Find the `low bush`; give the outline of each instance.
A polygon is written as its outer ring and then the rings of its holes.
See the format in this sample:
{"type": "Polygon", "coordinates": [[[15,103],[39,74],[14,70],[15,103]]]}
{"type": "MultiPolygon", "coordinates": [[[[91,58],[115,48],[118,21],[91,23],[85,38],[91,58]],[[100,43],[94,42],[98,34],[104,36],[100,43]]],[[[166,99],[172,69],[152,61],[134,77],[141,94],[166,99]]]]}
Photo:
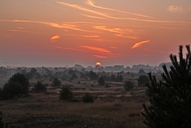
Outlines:
{"type": "Polygon", "coordinates": [[[59,99],[62,100],[68,100],[68,101],[72,99],[73,98],[73,94],[71,90],[67,87],[62,87],[62,89],[60,91],[59,99]]]}
{"type": "Polygon", "coordinates": [[[36,85],[35,83],[33,90],[38,91],[45,91],[46,89],[46,85],[45,85],[39,81],[38,81],[36,85]]]}
{"type": "Polygon", "coordinates": [[[125,90],[128,91],[134,88],[134,83],[130,81],[125,81],[124,86],[125,90]]]}
{"type": "Polygon", "coordinates": [[[83,102],[88,103],[93,103],[94,101],[93,97],[90,93],[86,93],[83,97],[83,102]]]}

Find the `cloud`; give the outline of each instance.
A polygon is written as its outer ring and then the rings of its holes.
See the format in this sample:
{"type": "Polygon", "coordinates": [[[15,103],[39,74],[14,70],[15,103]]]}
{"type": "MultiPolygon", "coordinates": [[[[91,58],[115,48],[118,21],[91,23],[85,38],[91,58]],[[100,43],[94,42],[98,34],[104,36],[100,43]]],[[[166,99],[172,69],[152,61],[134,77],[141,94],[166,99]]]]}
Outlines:
{"type": "MultiPolygon", "coordinates": [[[[61,4],[66,6],[71,7],[75,9],[76,9],[89,13],[100,16],[99,18],[103,17],[104,18],[108,19],[121,20],[127,20],[136,21],[143,22],[158,23],[181,23],[179,24],[189,23],[190,25],[190,22],[183,21],[165,20],[158,20],[148,19],[148,17],[143,17],[146,19],[140,18],[135,18],[127,17],[129,18],[123,17],[117,17],[111,16],[107,14],[103,13],[93,10],[85,8],[75,4],[73,4],[62,2],[57,1],[58,4],[61,4]]],[[[94,18],[96,17],[97,19],[98,17],[96,16],[84,15],[84,16],[94,18]]]]}
{"type": "Polygon", "coordinates": [[[134,36],[128,36],[121,34],[116,34],[116,36],[124,38],[134,39],[138,39],[138,37],[134,36]]]}
{"type": "Polygon", "coordinates": [[[104,53],[108,53],[108,54],[112,52],[108,50],[103,48],[92,46],[82,45],[84,46],[80,46],[87,49],[93,51],[104,53]]]}
{"type": "Polygon", "coordinates": [[[109,57],[106,56],[96,55],[92,55],[95,57],[101,59],[105,59],[109,57]]]}
{"type": "Polygon", "coordinates": [[[105,26],[94,26],[95,29],[102,30],[114,33],[124,33],[124,31],[132,32],[132,30],[131,29],[127,29],[115,28],[108,28],[105,26]]]}
{"type": "Polygon", "coordinates": [[[117,12],[122,13],[128,14],[141,17],[152,18],[149,16],[140,14],[134,13],[129,12],[115,9],[111,8],[104,7],[95,5],[92,0],[87,0],[86,3],[91,6],[99,9],[108,10],[117,12]]]}
{"type": "Polygon", "coordinates": [[[102,16],[108,18],[109,18],[111,17],[103,13],[89,9],[79,6],[75,4],[71,4],[63,2],[61,2],[57,1],[57,3],[67,6],[77,9],[83,11],[94,14],[102,16]]]}
{"type": "Polygon", "coordinates": [[[38,32],[33,31],[29,31],[22,29],[7,29],[7,31],[14,32],[28,33],[35,34],[46,34],[48,33],[38,32]]]}
{"type": "Polygon", "coordinates": [[[168,7],[168,10],[171,12],[183,12],[183,10],[181,6],[178,6],[172,5],[168,7]]]}
{"type": "Polygon", "coordinates": [[[51,37],[51,41],[53,42],[60,38],[60,36],[59,35],[55,35],[51,37]]]}
{"type": "Polygon", "coordinates": [[[83,14],[80,14],[83,16],[96,19],[107,19],[107,18],[95,16],[83,14]]]}
{"type": "Polygon", "coordinates": [[[137,48],[146,43],[150,42],[150,40],[146,40],[144,41],[138,42],[133,45],[132,48],[133,49],[137,48]]]}
{"type": "Polygon", "coordinates": [[[79,23],[77,22],[74,23],[70,22],[72,23],[67,22],[63,24],[59,24],[52,22],[39,21],[29,20],[0,20],[0,22],[8,22],[23,23],[32,23],[41,24],[56,28],[64,29],[68,29],[77,31],[88,32],[92,32],[87,30],[86,30],[79,28],[78,28],[76,24],[80,24],[80,21],[79,23]]]}

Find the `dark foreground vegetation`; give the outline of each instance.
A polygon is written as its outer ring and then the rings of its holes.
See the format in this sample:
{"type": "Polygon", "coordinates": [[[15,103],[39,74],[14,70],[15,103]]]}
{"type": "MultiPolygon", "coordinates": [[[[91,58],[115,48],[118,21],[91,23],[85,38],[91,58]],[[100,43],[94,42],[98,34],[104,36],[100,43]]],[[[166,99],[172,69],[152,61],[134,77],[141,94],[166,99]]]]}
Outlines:
{"type": "MultiPolygon", "coordinates": [[[[190,121],[191,117],[191,60],[190,47],[186,46],[187,50],[186,58],[184,58],[183,53],[182,46],[179,47],[179,60],[173,55],[169,56],[173,64],[169,70],[164,64],[163,69],[163,73],[154,73],[148,75],[141,69],[138,73],[126,72],[97,72],[81,70],[65,69],[56,69],[52,70],[43,67],[39,69],[33,68],[27,71],[19,68],[15,74],[9,78],[0,91],[0,127],[17,127],[22,128],[31,127],[44,128],[42,127],[61,128],[65,127],[78,128],[127,128],[163,128],[167,127],[180,128],[186,128],[191,127],[190,121]]],[[[5,77],[1,77],[0,81],[6,78],[5,77]]],[[[0,69],[6,74],[4,69],[0,69]]]]}

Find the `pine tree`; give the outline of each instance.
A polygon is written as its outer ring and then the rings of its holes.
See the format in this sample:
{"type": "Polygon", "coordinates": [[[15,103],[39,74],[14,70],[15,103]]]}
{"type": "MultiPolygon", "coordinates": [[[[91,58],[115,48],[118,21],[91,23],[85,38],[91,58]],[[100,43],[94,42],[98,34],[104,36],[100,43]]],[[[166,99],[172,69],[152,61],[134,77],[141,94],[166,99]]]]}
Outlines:
{"type": "Polygon", "coordinates": [[[176,55],[170,55],[170,58],[172,62],[172,67],[171,65],[170,70],[169,72],[164,64],[163,66],[163,70],[165,71],[161,75],[163,79],[162,81],[157,82],[156,78],[149,73],[150,84],[147,84],[147,93],[150,99],[150,106],[143,105],[144,110],[142,114],[145,118],[144,124],[145,123],[148,127],[149,128],[191,128],[191,56],[190,47],[188,44],[186,47],[188,53],[186,54],[186,58],[183,57],[183,48],[181,45],[179,48],[179,59],[178,61],[176,55]]]}

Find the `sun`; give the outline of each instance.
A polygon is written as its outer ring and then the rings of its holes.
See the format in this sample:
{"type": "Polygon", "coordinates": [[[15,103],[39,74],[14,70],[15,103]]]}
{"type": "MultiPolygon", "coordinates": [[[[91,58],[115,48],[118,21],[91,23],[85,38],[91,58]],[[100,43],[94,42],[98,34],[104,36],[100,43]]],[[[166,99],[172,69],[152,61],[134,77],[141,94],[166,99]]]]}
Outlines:
{"type": "Polygon", "coordinates": [[[101,67],[101,63],[100,62],[96,62],[95,67],[101,67]]]}

